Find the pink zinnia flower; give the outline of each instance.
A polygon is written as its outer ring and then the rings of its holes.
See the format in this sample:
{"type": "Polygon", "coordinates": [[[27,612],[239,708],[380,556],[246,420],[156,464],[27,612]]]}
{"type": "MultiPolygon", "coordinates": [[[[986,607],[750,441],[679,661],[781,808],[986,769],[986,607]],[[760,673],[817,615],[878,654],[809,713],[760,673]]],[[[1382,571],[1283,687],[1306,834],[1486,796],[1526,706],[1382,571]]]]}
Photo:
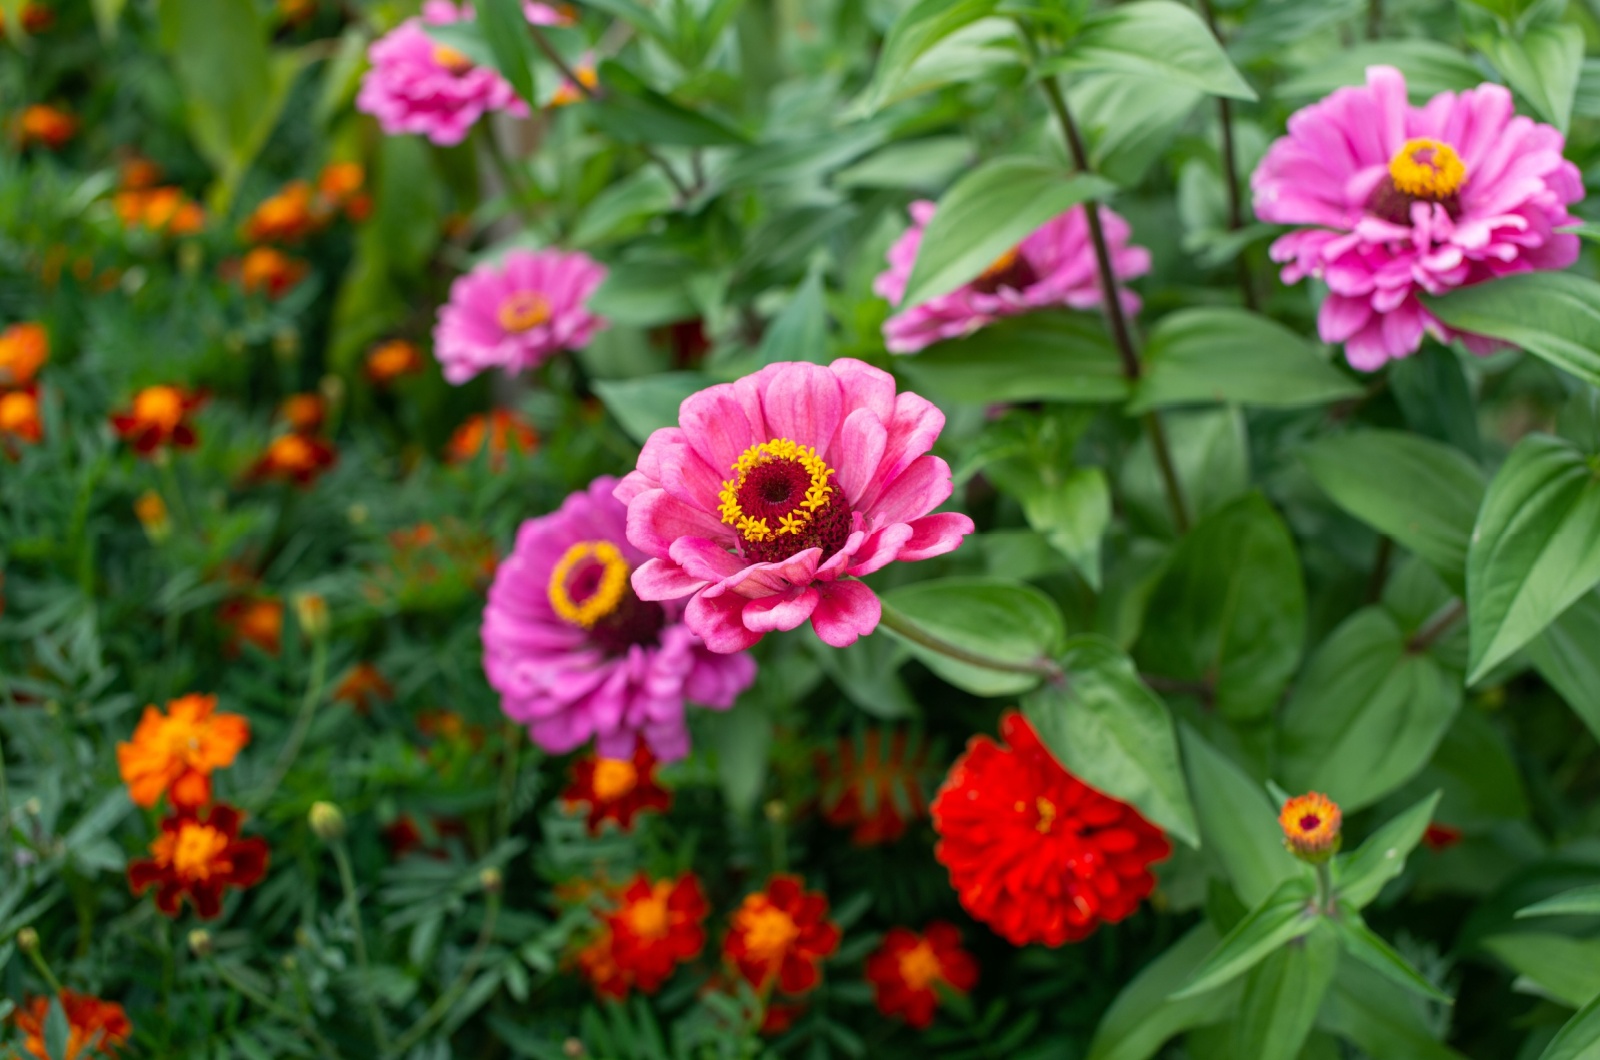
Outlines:
{"type": "MultiPolygon", "coordinates": [[[[530,114],[528,105],[517,97],[513,87],[495,70],[475,65],[467,56],[432,39],[423,27],[448,24],[472,17],[470,7],[457,8],[450,0],[425,0],[420,18],[411,18],[372,44],[368,52],[371,66],[363,80],[357,99],[357,109],[375,116],[386,134],[422,133],[438,145],[460,144],[473,124],[486,112],[502,111],[520,118],[530,114]]],[[[543,3],[526,3],[523,10],[530,23],[545,25],[566,21],[559,11],[543,3]]]]}
{"type": "Polygon", "coordinates": [[[447,381],[459,385],[490,368],[504,368],[515,374],[538,365],[564,349],[581,349],[606,322],[588,310],[584,303],[605,278],[606,269],[581,252],[515,250],[505,255],[498,265],[484,264],[453,282],[449,303],[442,308],[434,335],[435,352],[447,381]]]}
{"type": "Polygon", "coordinates": [[[1319,331],[1324,341],[1344,344],[1349,364],[1366,372],[1418,351],[1425,331],[1446,342],[1458,337],[1475,353],[1491,352],[1499,346],[1487,337],[1453,333],[1422,306],[1418,292],[1437,294],[1516,272],[1567,267],[1579,256],[1579,238],[1554,229],[1578,222],[1565,208],[1585,194],[1578,169],[1562,157],[1564,138],[1556,128],[1514,115],[1511,92],[1493,83],[1460,93],[1440,93],[1424,107],[1410,106],[1403,74],[1389,66],[1368,67],[1366,86],[1342,88],[1290,117],[1287,136],[1275,142],[1252,177],[1256,214],[1265,222],[1309,226],[1279,238],[1270,250],[1288,284],[1309,275],[1324,279],[1330,291],[1319,312],[1319,331]]]}
{"type": "Polygon", "coordinates": [[[928,515],[952,493],[951,471],[943,459],[927,454],[945,424],[942,412],[919,395],[896,392],[892,375],[856,360],[840,358],[827,367],[808,363],[775,363],[735,383],[713,386],[684,400],[678,427],[657,430],[644,445],[637,469],[622,480],[616,495],[628,504],[628,539],[653,558],[635,570],[632,584],[642,600],[689,599],[684,618],[714,652],[735,652],[755,644],[766,632],[794,629],[809,618],[820,639],[840,648],[875,630],[882,614],[879,599],[858,579],[898,560],[920,560],[952,551],[975,526],[969,517],[954,513],[928,515]]]}
{"type": "Polygon", "coordinates": [[[629,574],[646,558],[626,540],[626,507],[612,496],[618,481],[605,476],[569,496],[558,511],[522,523],[513,552],[500,563],[488,596],[481,633],[488,681],[501,695],[504,714],[527,727],[532,740],[549,753],[566,753],[595,737],[602,758],[631,758],[640,736],[662,761],[683,758],[690,747],[684,716],[685,700],[716,709],[727,709],[755,677],[755,662],[747,655],[712,654],[682,621],[682,605],[641,600],[630,587],[629,574]]]}
{"type": "MultiPolygon", "coordinates": [[[[1078,206],[1046,223],[989,266],[979,277],[952,292],[916,306],[900,308],[926,228],[937,209],[935,202],[920,200],[909,206],[913,224],[888,252],[889,268],[875,279],[873,291],[901,310],[886,321],[882,330],[890,353],[913,353],[939,341],[965,336],[999,319],[1057,305],[1089,310],[1102,305],[1096,263],[1083,206],[1078,206]]],[[[1116,277],[1125,282],[1150,270],[1150,253],[1143,247],[1129,245],[1130,228],[1122,218],[1102,205],[1100,213],[1116,277]]],[[[1119,290],[1122,305],[1130,314],[1139,311],[1140,299],[1130,291],[1119,290]]]]}

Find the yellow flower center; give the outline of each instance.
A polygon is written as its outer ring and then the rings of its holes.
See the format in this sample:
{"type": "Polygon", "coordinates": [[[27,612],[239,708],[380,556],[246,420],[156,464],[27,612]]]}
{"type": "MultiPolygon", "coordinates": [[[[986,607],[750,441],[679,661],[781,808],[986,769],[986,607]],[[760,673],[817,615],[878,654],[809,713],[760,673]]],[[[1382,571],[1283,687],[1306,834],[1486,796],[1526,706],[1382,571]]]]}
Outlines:
{"type": "Polygon", "coordinates": [[[465,54],[456,49],[443,45],[437,45],[433,50],[432,55],[433,61],[450,72],[458,75],[471,69],[474,64],[465,54]]]}
{"type": "Polygon", "coordinates": [[[506,332],[519,333],[524,332],[548,321],[552,315],[550,301],[538,292],[524,292],[511,293],[500,305],[497,312],[498,323],[506,332]]]}
{"type": "Polygon", "coordinates": [[[17,391],[0,395],[0,430],[16,433],[32,426],[37,417],[37,401],[33,395],[25,392],[17,391]]]}
{"type": "Polygon", "coordinates": [[[731,468],[735,477],[725,481],[719,495],[721,522],[734,527],[747,542],[763,542],[780,535],[799,535],[806,530],[818,510],[827,505],[834,489],[827,481],[834,473],[810,446],[803,446],[787,438],[778,438],[749,447],[731,468]]]}
{"type": "Polygon", "coordinates": [[[1426,138],[1415,138],[1407,141],[1389,164],[1389,174],[1397,190],[1420,200],[1441,201],[1457,193],[1463,185],[1467,175],[1465,166],[1455,149],[1440,141],[1426,138]]]}
{"type": "Polygon", "coordinates": [[[624,915],[627,926],[638,937],[649,940],[661,939],[667,935],[670,926],[668,900],[672,885],[670,881],[660,881],[653,885],[651,895],[631,903],[624,915]]]}
{"type": "Polygon", "coordinates": [[[629,565],[616,546],[608,541],[579,542],[570,547],[553,568],[548,585],[548,596],[552,607],[563,619],[587,629],[617,610],[628,590],[629,565]]]}
{"type": "Polygon", "coordinates": [[[638,782],[638,770],[630,760],[602,758],[596,761],[592,782],[596,797],[605,802],[614,802],[624,797],[634,790],[638,782]]]}
{"type": "Polygon", "coordinates": [[[902,953],[899,958],[898,965],[901,977],[909,988],[913,990],[927,989],[935,982],[944,979],[941,962],[930,944],[925,938],[913,948],[902,953]]]}
{"type": "Polygon", "coordinates": [[[140,422],[156,426],[166,431],[171,431],[181,422],[183,415],[183,396],[176,387],[162,385],[145,388],[134,398],[133,415],[140,422]]]}
{"type": "Polygon", "coordinates": [[[175,838],[171,840],[168,854],[172,866],[180,876],[192,880],[204,880],[211,875],[213,864],[229,845],[228,837],[222,832],[208,825],[196,823],[186,823],[181,825],[175,838]]]}
{"type": "Polygon", "coordinates": [[[738,913],[736,927],[744,937],[746,947],[752,957],[764,962],[776,961],[782,957],[799,936],[799,928],[787,913],[773,906],[764,899],[752,897],[738,913]]]}
{"type": "Polygon", "coordinates": [[[309,469],[316,464],[316,453],[311,444],[298,434],[290,434],[281,436],[272,442],[269,452],[269,462],[274,466],[283,470],[296,471],[309,469]]]}

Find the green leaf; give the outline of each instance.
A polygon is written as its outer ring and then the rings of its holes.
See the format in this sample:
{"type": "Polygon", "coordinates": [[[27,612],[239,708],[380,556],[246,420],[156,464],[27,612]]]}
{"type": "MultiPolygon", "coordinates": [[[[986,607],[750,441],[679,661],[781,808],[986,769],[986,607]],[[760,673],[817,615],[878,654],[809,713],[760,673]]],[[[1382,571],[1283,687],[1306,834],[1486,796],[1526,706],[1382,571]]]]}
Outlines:
{"type": "Polygon", "coordinates": [[[862,106],[869,115],[885,105],[894,91],[919,58],[943,40],[965,27],[994,13],[1000,0],[917,0],[900,15],[888,32],[871,83],[862,98],[862,106]]]}
{"type": "Polygon", "coordinates": [[[1203,922],[1144,968],[1122,990],[1102,1018],[1090,1048],[1088,1060],[1150,1060],[1172,1036],[1191,1028],[1219,1022],[1235,1008],[1239,984],[1180,1001],[1169,1000],[1169,995],[1183,984],[1219,940],[1213,927],[1203,922]]]}
{"type": "Polygon", "coordinates": [[[1457,588],[1463,586],[1470,538],[1486,488],[1482,472],[1458,450],[1418,435],[1386,430],[1363,430],[1318,438],[1302,451],[1301,459],[1314,480],[1341,508],[1422,558],[1457,588]]]}
{"type": "Polygon", "coordinates": [[[1545,916],[1576,915],[1600,915],[1600,885],[1592,885],[1574,889],[1518,910],[1515,915],[1518,919],[1545,916]]]}
{"type": "Polygon", "coordinates": [[[1312,1029],[1318,1011],[1332,981],[1336,969],[1339,952],[1338,932],[1325,920],[1321,918],[1309,933],[1271,954],[1251,971],[1245,987],[1235,1026],[1232,1055],[1253,1060],[1295,1060],[1312,1029]]]}
{"type": "Polygon", "coordinates": [[[1260,493],[1252,493],[1202,520],[1179,545],[1150,601],[1145,627],[1135,652],[1143,671],[1176,680],[1207,683],[1213,690],[1217,709],[1229,718],[1257,718],[1272,710],[1299,664],[1305,627],[1306,601],[1298,556],[1286,525],[1260,493]]]}
{"type": "Polygon", "coordinates": [[[533,103],[538,98],[533,73],[538,56],[521,0],[480,0],[476,7],[476,20],[493,56],[494,65],[523,101],[533,103]]]}
{"type": "Polygon", "coordinates": [[[1421,104],[1441,92],[1473,89],[1483,83],[1483,72],[1471,58],[1456,48],[1433,40],[1417,38],[1367,42],[1340,49],[1324,63],[1290,77],[1275,89],[1275,94],[1286,99],[1311,99],[1326,96],[1339,87],[1365,84],[1367,67],[1377,65],[1397,67],[1405,76],[1408,92],[1413,103],[1421,104]]]}
{"type": "Polygon", "coordinates": [[[1592,385],[1600,385],[1600,284],[1567,272],[1544,271],[1522,274],[1461,288],[1439,298],[1423,296],[1424,304],[1450,328],[1495,337],[1520,347],[1592,385]]]}
{"type": "Polygon", "coordinates": [[[1059,659],[1067,674],[1063,682],[1047,682],[1022,701],[1023,712],[1060,764],[1093,788],[1135,806],[1148,820],[1190,845],[1198,845],[1198,827],[1184,782],[1171,715],[1165,704],[1140,681],[1131,661],[1111,642],[1094,634],[1071,637],[1059,659]]]}
{"type": "Polygon", "coordinates": [[[1123,400],[1130,390],[1118,356],[1097,316],[1066,311],[1043,311],[1003,320],[982,329],[966,339],[939,343],[896,365],[920,387],[946,400],[976,403],[1046,401],[1079,402],[1110,402],[1123,400]]]}
{"type": "Polygon", "coordinates": [[[1569,24],[1546,24],[1530,29],[1519,37],[1501,34],[1482,34],[1472,41],[1505,76],[1510,85],[1541,115],[1563,132],[1568,129],[1584,56],[1584,35],[1580,26],[1569,24]]]}
{"type": "Polygon", "coordinates": [[[1194,973],[1186,985],[1171,996],[1173,1000],[1182,1000],[1224,984],[1249,971],[1273,952],[1310,932],[1322,918],[1312,910],[1312,884],[1304,878],[1293,878],[1285,881],[1230,931],[1194,973]]]}
{"type": "Polygon", "coordinates": [[[1446,1004],[1452,1004],[1454,999],[1439,989],[1416,970],[1387,943],[1368,928],[1359,916],[1352,913],[1338,919],[1338,933],[1346,951],[1362,963],[1400,987],[1429,1000],[1446,1004]]]}
{"type": "Polygon", "coordinates": [[[594,391],[630,437],[642,444],[654,430],[678,425],[679,407],[684,399],[712,384],[712,380],[698,372],[670,372],[628,380],[596,381],[593,385],[594,391]]]}
{"type": "Polygon", "coordinates": [[[1555,934],[1519,933],[1496,936],[1483,940],[1482,947],[1537,986],[1544,993],[1574,1008],[1580,1007],[1600,993],[1600,939],[1577,939],[1555,934]]]}
{"type": "Polygon", "coordinates": [[[1129,412],[1136,413],[1171,405],[1209,402],[1284,407],[1321,404],[1358,395],[1362,388],[1331,366],[1315,346],[1284,326],[1247,310],[1227,308],[1200,308],[1179,311],[1162,318],[1152,331],[1144,351],[1145,374],[1137,384],[1129,412]]]}
{"type": "Polygon", "coordinates": [[[1348,1039],[1374,1060],[1466,1060],[1463,1056],[1439,1042],[1425,1013],[1413,997],[1395,989],[1391,982],[1363,963],[1343,960],[1339,966],[1334,983],[1318,1019],[1319,1027],[1348,1039]]]}
{"type": "MultiPolygon", "coordinates": [[[[1200,521],[1244,496],[1251,489],[1249,445],[1244,414],[1238,407],[1229,406],[1200,409],[1173,410],[1161,416],[1190,520],[1200,521]]],[[[1119,495],[1135,528],[1160,537],[1178,539],[1163,481],[1146,431],[1123,463],[1119,495]]]]}
{"type": "Polygon", "coordinates": [[[1282,715],[1281,764],[1283,777],[1294,789],[1325,791],[1349,812],[1372,804],[1422,770],[1452,723],[1462,699],[1459,675],[1446,670],[1430,653],[1409,651],[1406,634],[1388,611],[1374,606],[1353,614],[1323,643],[1311,659],[1282,715]]]}
{"type": "Polygon", "coordinates": [[[658,167],[651,166],[642,168],[610,185],[589,202],[574,229],[571,238],[574,245],[592,247],[627,238],[640,233],[659,217],[671,211],[676,206],[676,191],[658,167]]]}
{"type": "Polygon", "coordinates": [[[1477,523],[1468,559],[1467,599],[1470,628],[1470,681],[1474,681],[1529,642],[1600,581],[1600,483],[1600,459],[1585,456],[1564,439],[1534,433],[1520,441],[1491,483],[1477,523]]]}
{"type": "Polygon", "coordinates": [[[604,60],[598,70],[599,82],[606,88],[602,98],[580,104],[590,110],[597,125],[606,133],[624,142],[692,146],[736,146],[749,142],[743,134],[721,121],[685,107],[651,88],[637,75],[613,60],[604,60]]]}
{"type": "Polygon", "coordinates": [[[1107,181],[1093,175],[1071,174],[1052,164],[1029,158],[1012,157],[990,160],[960,179],[942,198],[924,233],[899,309],[908,309],[947,294],[972,280],[1041,226],[1085,201],[1105,197],[1113,188],[1107,181]]]}
{"type": "Polygon", "coordinates": [[[439,44],[459,52],[477,66],[492,70],[495,66],[495,53],[485,38],[482,26],[477,21],[459,21],[451,23],[424,24],[423,28],[426,35],[439,44]]]}
{"type": "Polygon", "coordinates": [[[915,717],[918,712],[916,702],[898,672],[908,654],[901,643],[888,637],[863,637],[848,647],[841,649],[826,645],[813,635],[804,640],[815,662],[858,708],[876,717],[888,720],[915,717]]]}
{"type": "Polygon", "coordinates": [[[1135,0],[1091,15],[1061,57],[1043,64],[1046,73],[1104,71],[1127,73],[1154,78],[1170,84],[1190,87],[1214,95],[1253,101],[1258,97],[1238,73],[1206,24],[1189,8],[1170,0],[1135,0]]]}
{"type": "Polygon", "coordinates": [[[1182,725],[1180,732],[1189,784],[1199,824],[1203,850],[1218,860],[1239,898],[1250,907],[1260,903],[1287,879],[1304,875],[1304,869],[1287,850],[1277,819],[1278,810],[1264,789],[1190,727],[1182,725]]]}
{"type": "Polygon", "coordinates": [[[914,631],[910,636],[900,633],[886,620],[880,628],[903,641],[913,654],[945,681],[979,696],[1010,695],[1026,691],[1039,682],[1040,674],[990,669],[954,659],[918,641],[919,636],[952,645],[963,651],[1004,664],[1028,665],[1046,662],[1058,653],[1066,635],[1060,611],[1047,595],[1028,585],[996,579],[976,578],[950,578],[917,583],[880,594],[886,617],[893,611],[897,625],[905,624],[914,631]]]}
{"type": "Polygon", "coordinates": [[[1058,483],[1042,487],[1022,498],[1024,514],[1029,524],[1067,557],[1092,588],[1098,591],[1101,585],[1101,543],[1112,516],[1110,490],[1103,471],[1095,467],[1071,469],[1058,483]]]}
{"type": "Polygon", "coordinates": [[[1336,895],[1344,907],[1360,910],[1376,899],[1385,884],[1403,871],[1407,857],[1420,841],[1433,818],[1440,798],[1440,793],[1435,792],[1388,822],[1369,837],[1357,850],[1336,858],[1333,868],[1336,895]]]}
{"type": "Polygon", "coordinates": [[[1158,159],[1204,96],[1200,91],[1172,85],[1140,75],[1120,73],[1092,74],[1075,80],[1066,94],[1073,114],[1087,142],[1092,170],[1123,187],[1135,187],[1158,159]]]}
{"type": "Polygon", "coordinates": [[[748,696],[732,709],[724,712],[706,712],[705,721],[711,733],[711,742],[716,754],[717,773],[723,796],[732,812],[747,817],[758,803],[765,788],[769,751],[773,737],[773,720],[763,708],[760,697],[748,696]]]}
{"type": "Polygon", "coordinates": [[[51,997],[49,1003],[43,1030],[44,1045],[49,1060],[69,1060],[68,1050],[70,1043],[71,1027],[64,1010],[60,997],[51,997]]]}
{"type": "Polygon", "coordinates": [[[1600,1052],[1600,994],[1581,1008],[1578,1013],[1562,1027],[1540,1056],[1539,1060],[1593,1060],[1600,1052]]]}
{"type": "Polygon", "coordinates": [[[775,318],[763,337],[758,358],[760,364],[765,365],[787,361],[803,361],[826,363],[831,360],[827,313],[824,295],[822,269],[814,266],[808,273],[783,311],[775,318]]]}
{"type": "Polygon", "coordinates": [[[1479,411],[1463,366],[1463,359],[1454,349],[1428,341],[1415,355],[1397,361],[1391,366],[1390,386],[1409,426],[1418,433],[1447,443],[1477,461],[1482,457],[1482,442],[1478,423],[1479,411]]]}
{"type": "Polygon", "coordinates": [[[1595,652],[1595,645],[1600,644],[1600,597],[1592,593],[1581,598],[1527,646],[1528,657],[1544,680],[1551,685],[1596,736],[1600,739],[1600,653],[1595,652]]]}

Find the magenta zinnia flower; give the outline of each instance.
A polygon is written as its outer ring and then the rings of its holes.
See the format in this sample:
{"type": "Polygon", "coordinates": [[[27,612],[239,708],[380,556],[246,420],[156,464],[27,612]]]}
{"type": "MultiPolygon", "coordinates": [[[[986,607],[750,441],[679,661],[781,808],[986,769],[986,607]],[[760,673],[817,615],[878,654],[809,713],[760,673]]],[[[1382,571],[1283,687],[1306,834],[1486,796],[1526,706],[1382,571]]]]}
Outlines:
{"type": "Polygon", "coordinates": [[[636,469],[620,483],[616,495],[628,504],[628,539],[652,558],[633,572],[633,587],[643,600],[689,599],[684,618],[714,652],[734,652],[755,644],[766,632],[794,629],[809,618],[820,639],[833,646],[844,647],[877,628],[882,608],[874,593],[857,579],[897,560],[920,560],[952,551],[974,527],[971,518],[957,513],[930,515],[952,492],[951,472],[945,461],[928,453],[944,424],[944,414],[919,395],[896,392],[892,375],[856,360],[840,358],[827,367],[808,363],[776,363],[735,383],[713,386],[684,400],[678,427],[658,430],[647,440],[636,469]]]}
{"type": "Polygon", "coordinates": [[[713,654],[682,621],[682,605],[641,600],[629,585],[629,574],[646,558],[628,542],[625,532],[627,508],[612,495],[618,481],[604,476],[568,498],[558,511],[522,523],[513,552],[500,563],[489,593],[481,631],[488,682],[501,694],[504,714],[527,727],[533,741],[550,753],[566,753],[595,737],[602,758],[631,758],[639,736],[662,761],[682,758],[689,750],[684,701],[724,710],[752,683],[757,668],[748,654],[713,654]]]}
{"type": "MultiPolygon", "coordinates": [[[[999,319],[1057,305],[1088,310],[1102,305],[1096,263],[1083,206],[1078,206],[1046,223],[989,266],[979,277],[952,292],[916,306],[902,308],[882,327],[888,350],[893,353],[913,353],[939,341],[965,336],[999,319]]],[[[926,228],[938,206],[924,199],[910,204],[913,224],[888,252],[889,268],[875,279],[874,292],[900,308],[926,228]]],[[[1100,213],[1116,277],[1122,282],[1144,274],[1151,268],[1147,249],[1129,244],[1130,228],[1121,217],[1102,205],[1100,213]]],[[[1118,292],[1123,306],[1131,314],[1141,305],[1136,295],[1124,289],[1118,292]]]]}
{"type": "Polygon", "coordinates": [[[1368,67],[1366,86],[1342,88],[1290,117],[1287,136],[1275,142],[1252,177],[1256,214],[1265,222],[1309,226],[1279,238],[1270,249],[1287,284],[1311,275],[1324,279],[1330,291],[1319,312],[1319,331],[1325,342],[1344,343],[1349,364],[1365,372],[1416,352],[1426,331],[1444,342],[1458,337],[1475,353],[1492,352],[1498,345],[1485,337],[1452,332],[1422,306],[1418,291],[1433,294],[1519,272],[1567,267],[1578,258],[1578,237],[1554,230],[1578,222],[1565,207],[1584,196],[1579,170],[1562,156],[1564,138],[1556,128],[1514,115],[1511,92],[1493,83],[1460,93],[1440,93],[1422,108],[1409,105],[1403,74],[1389,66],[1368,67]]]}
{"type": "Polygon", "coordinates": [[[503,368],[515,374],[538,365],[564,349],[581,349],[606,322],[586,309],[585,302],[605,278],[606,269],[581,252],[515,250],[505,255],[498,265],[483,265],[453,282],[448,303],[442,308],[434,336],[435,352],[447,381],[459,385],[489,368],[503,368]]]}

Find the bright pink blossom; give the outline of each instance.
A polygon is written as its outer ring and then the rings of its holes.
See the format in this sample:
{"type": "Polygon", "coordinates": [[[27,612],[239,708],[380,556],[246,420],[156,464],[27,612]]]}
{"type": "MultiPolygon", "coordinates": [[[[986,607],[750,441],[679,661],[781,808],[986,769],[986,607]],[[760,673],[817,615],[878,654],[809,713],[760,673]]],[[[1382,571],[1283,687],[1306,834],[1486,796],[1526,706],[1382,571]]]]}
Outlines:
{"type": "MultiPolygon", "coordinates": [[[[911,203],[912,225],[888,252],[889,268],[875,279],[874,291],[900,309],[882,327],[888,350],[893,353],[913,353],[939,341],[965,336],[999,319],[1053,306],[1092,309],[1102,305],[1096,261],[1083,206],[1077,206],[1043,225],[969,283],[945,295],[912,307],[901,307],[926,228],[938,206],[926,200],[911,203]]],[[[1130,229],[1124,220],[1106,207],[1099,208],[1116,278],[1124,282],[1150,271],[1150,255],[1145,248],[1128,244],[1130,229]]],[[[1138,312],[1140,302],[1136,294],[1120,289],[1122,306],[1130,313],[1138,312]]]]}
{"type": "Polygon", "coordinates": [[[658,430],[646,441],[636,469],[619,484],[617,496],[628,504],[628,539],[652,558],[634,571],[633,586],[642,600],[689,599],[684,618],[714,652],[735,652],[755,644],[766,632],[794,629],[809,619],[821,640],[840,648],[875,630],[882,614],[879,599],[858,579],[896,561],[920,560],[950,552],[975,528],[970,517],[955,513],[929,514],[952,494],[951,472],[945,461],[928,453],[945,424],[938,408],[914,393],[896,393],[892,375],[856,360],[840,358],[827,367],[809,363],[776,363],[734,383],[713,386],[683,401],[678,427],[658,430]]]}
{"type": "Polygon", "coordinates": [[[606,269],[582,253],[548,249],[543,251],[513,250],[497,264],[485,264],[458,278],[452,285],[449,302],[441,309],[434,335],[434,347],[447,381],[459,385],[487,369],[502,368],[514,374],[539,365],[562,350],[583,348],[606,322],[588,310],[585,302],[606,277],[606,269]]]}
{"type": "Polygon", "coordinates": [[[1319,312],[1319,331],[1325,342],[1344,343],[1349,364],[1367,372],[1418,350],[1426,331],[1444,342],[1459,337],[1472,352],[1489,353],[1498,345],[1485,337],[1451,332],[1420,303],[1419,293],[1438,294],[1513,273],[1567,267],[1578,258],[1578,237],[1555,230],[1578,222],[1565,208],[1585,194],[1578,169],[1563,157],[1564,138],[1557,129],[1514,114],[1511,92],[1490,83],[1461,93],[1441,93],[1420,108],[1409,103],[1403,74],[1387,66],[1373,66],[1364,86],[1344,88],[1290,116],[1287,135],[1274,143],[1252,177],[1256,214],[1265,222],[1305,226],[1278,239],[1270,250],[1287,284],[1311,275],[1323,279],[1330,291],[1319,312]]]}
{"type": "Polygon", "coordinates": [[[500,563],[489,593],[481,631],[486,672],[508,718],[527,726],[533,741],[550,753],[566,753],[595,737],[601,757],[632,758],[638,735],[662,761],[683,758],[690,746],[684,718],[685,700],[716,709],[727,709],[755,677],[756,666],[748,654],[722,655],[710,652],[682,621],[682,605],[641,600],[629,586],[629,574],[646,558],[625,538],[626,507],[612,496],[618,481],[606,476],[568,497],[558,511],[523,523],[511,554],[500,563]]]}

